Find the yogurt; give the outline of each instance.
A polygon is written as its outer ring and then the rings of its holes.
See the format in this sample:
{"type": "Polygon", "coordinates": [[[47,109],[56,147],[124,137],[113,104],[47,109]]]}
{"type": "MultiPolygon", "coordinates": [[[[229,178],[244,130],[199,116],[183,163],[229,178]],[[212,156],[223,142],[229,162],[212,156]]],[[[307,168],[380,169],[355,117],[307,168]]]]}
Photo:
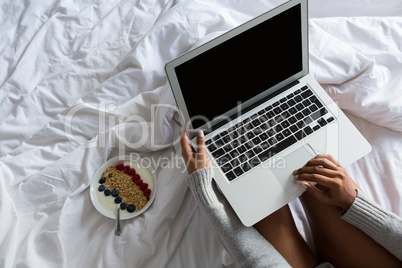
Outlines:
{"type": "MultiPolygon", "coordinates": [[[[154,193],[153,190],[155,189],[154,188],[152,176],[151,172],[149,170],[138,163],[133,161],[125,161],[123,162],[124,166],[129,166],[134,169],[135,169],[136,173],[136,174],[140,175],[141,179],[143,182],[148,184],[148,189],[152,190],[150,198],[154,193]]],[[[114,214],[116,213],[117,206],[121,204],[116,204],[114,201],[114,197],[110,196],[106,196],[105,197],[104,192],[100,192],[96,189],[96,195],[99,203],[105,210],[110,212],[114,214]]],[[[140,210],[133,213],[127,212],[127,210],[120,210],[120,215],[122,216],[126,215],[128,216],[136,213],[146,208],[147,204],[145,207],[140,210]]]]}

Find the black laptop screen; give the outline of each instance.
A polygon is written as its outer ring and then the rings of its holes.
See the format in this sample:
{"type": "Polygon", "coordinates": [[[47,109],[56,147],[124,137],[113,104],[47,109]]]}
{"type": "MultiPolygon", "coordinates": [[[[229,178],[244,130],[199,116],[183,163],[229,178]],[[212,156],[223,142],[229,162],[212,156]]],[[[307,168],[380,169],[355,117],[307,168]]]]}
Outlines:
{"type": "MultiPolygon", "coordinates": [[[[196,118],[205,118],[211,120],[217,116],[222,114],[284,80],[302,71],[301,11],[299,4],[252,28],[176,67],[175,69],[184,99],[191,119],[196,118]]],[[[193,127],[196,128],[203,124],[202,120],[193,120],[193,127]]]]}

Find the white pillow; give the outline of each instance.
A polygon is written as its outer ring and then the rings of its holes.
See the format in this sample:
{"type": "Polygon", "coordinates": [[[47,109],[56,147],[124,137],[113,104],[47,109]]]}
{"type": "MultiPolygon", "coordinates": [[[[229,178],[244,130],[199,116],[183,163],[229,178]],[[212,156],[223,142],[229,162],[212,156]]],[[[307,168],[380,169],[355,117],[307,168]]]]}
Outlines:
{"type": "Polygon", "coordinates": [[[310,42],[310,72],[342,109],[346,110],[373,123],[383,126],[395,131],[402,131],[402,54],[401,50],[402,36],[402,18],[379,18],[359,17],[357,18],[335,18],[311,19],[309,28],[310,42]]]}

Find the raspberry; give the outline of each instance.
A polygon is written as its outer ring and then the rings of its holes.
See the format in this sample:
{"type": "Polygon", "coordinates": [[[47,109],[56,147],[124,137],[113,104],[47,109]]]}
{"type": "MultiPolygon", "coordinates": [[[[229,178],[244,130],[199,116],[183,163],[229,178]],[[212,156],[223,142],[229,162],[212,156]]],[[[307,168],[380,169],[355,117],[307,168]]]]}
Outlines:
{"type": "Polygon", "coordinates": [[[148,188],[148,184],[146,183],[142,183],[140,187],[141,190],[143,191],[148,188]]]}
{"type": "Polygon", "coordinates": [[[130,168],[127,173],[129,175],[135,175],[136,173],[135,169],[131,168],[130,168]]]}
{"type": "Polygon", "coordinates": [[[116,164],[116,169],[121,170],[123,170],[124,166],[123,164],[118,164],[117,166],[116,164]]]}
{"type": "Polygon", "coordinates": [[[132,178],[133,182],[134,182],[140,179],[140,175],[139,174],[135,174],[134,176],[133,174],[133,180],[132,178]]]}
{"type": "Polygon", "coordinates": [[[124,173],[128,173],[128,172],[131,167],[127,165],[128,166],[124,166],[123,171],[124,173]]]}
{"type": "Polygon", "coordinates": [[[149,197],[151,194],[151,190],[149,189],[145,189],[143,193],[144,193],[144,196],[149,197]]]}
{"type": "Polygon", "coordinates": [[[139,186],[141,186],[143,182],[140,178],[139,180],[136,180],[135,183],[139,186]]]}

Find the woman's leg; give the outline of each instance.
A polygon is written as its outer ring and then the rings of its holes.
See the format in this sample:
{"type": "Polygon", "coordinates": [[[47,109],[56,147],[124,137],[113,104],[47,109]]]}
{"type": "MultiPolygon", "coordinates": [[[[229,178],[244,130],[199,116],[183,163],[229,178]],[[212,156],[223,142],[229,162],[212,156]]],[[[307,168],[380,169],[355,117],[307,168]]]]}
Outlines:
{"type": "Polygon", "coordinates": [[[318,257],[322,261],[328,261],[336,267],[401,267],[401,262],[362,231],[354,226],[344,221],[340,217],[341,208],[335,206],[322,203],[307,193],[304,193],[300,199],[302,203],[308,219],[318,257]]]}
{"type": "Polygon", "coordinates": [[[289,206],[286,205],[254,225],[254,228],[266,239],[270,242],[287,261],[292,267],[315,267],[318,263],[316,258],[311,250],[303,238],[298,231],[295,225],[289,206]]]}

